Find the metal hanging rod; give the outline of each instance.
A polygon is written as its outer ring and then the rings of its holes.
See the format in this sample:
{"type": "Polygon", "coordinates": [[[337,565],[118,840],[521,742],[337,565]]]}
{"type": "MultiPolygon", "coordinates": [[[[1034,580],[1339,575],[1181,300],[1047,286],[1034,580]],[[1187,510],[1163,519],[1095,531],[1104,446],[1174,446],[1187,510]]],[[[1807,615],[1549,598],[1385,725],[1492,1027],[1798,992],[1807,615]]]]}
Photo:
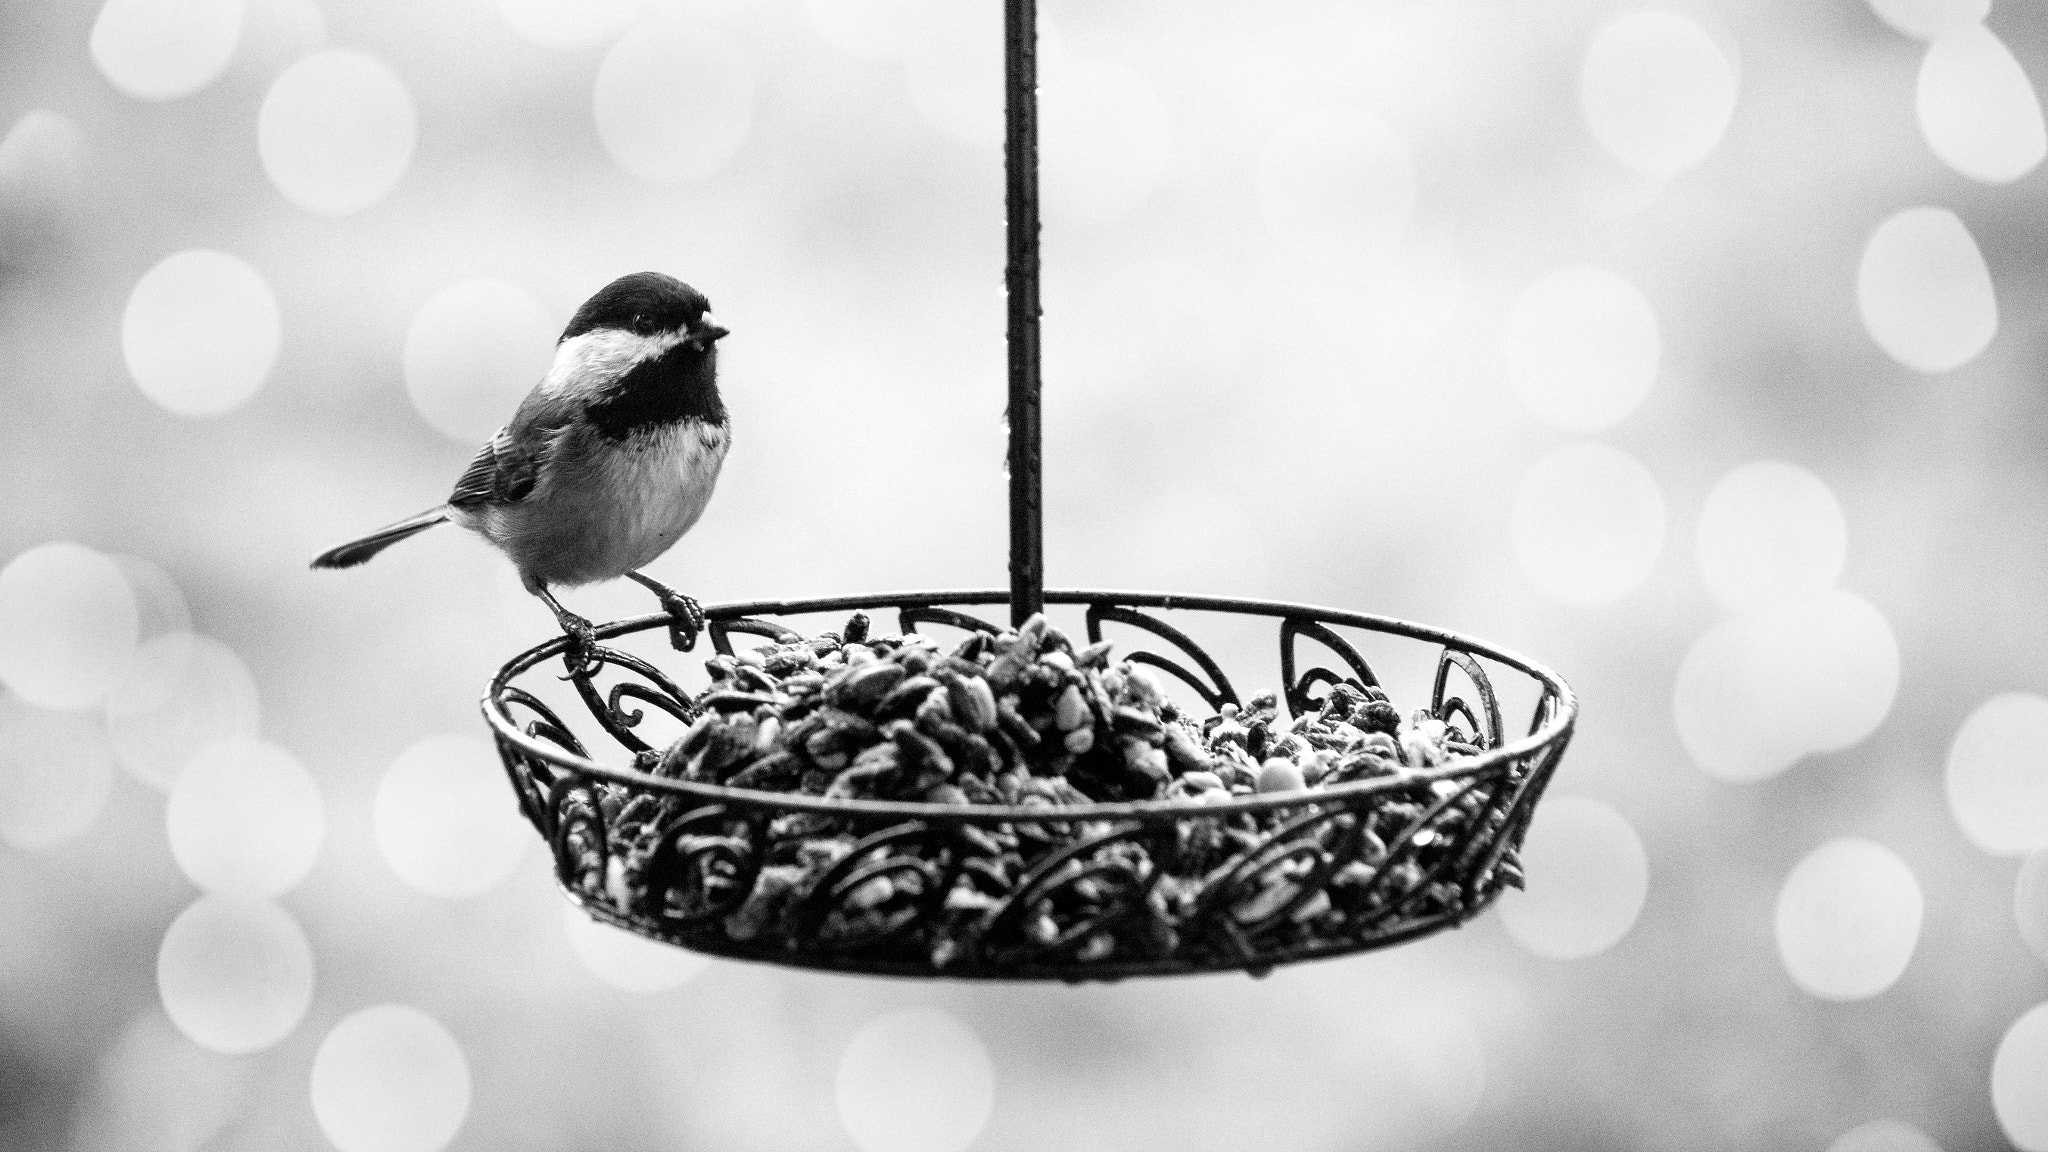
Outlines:
{"type": "Polygon", "coordinates": [[[1035,0],[1005,0],[1005,110],[1007,351],[1008,355],[1008,449],[1011,618],[1018,625],[1044,608],[1044,580],[1042,508],[1040,319],[1036,35],[1035,0]]]}

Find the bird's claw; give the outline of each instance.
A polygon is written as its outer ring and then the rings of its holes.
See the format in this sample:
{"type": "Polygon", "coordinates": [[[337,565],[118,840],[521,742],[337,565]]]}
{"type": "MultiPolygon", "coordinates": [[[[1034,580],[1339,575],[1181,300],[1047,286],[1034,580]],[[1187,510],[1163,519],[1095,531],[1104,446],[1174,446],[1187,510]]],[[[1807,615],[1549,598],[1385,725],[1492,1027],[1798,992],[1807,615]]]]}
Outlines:
{"type": "Polygon", "coordinates": [[[562,655],[567,674],[561,678],[567,680],[585,679],[594,674],[602,664],[602,659],[598,656],[595,629],[588,620],[571,615],[567,615],[559,621],[569,642],[562,655]]]}
{"type": "Polygon", "coordinates": [[[707,620],[707,615],[699,603],[693,598],[680,593],[642,572],[632,571],[625,575],[652,592],[669,618],[670,643],[678,651],[687,652],[692,650],[707,620]]]}
{"type": "Polygon", "coordinates": [[[672,646],[678,651],[687,652],[692,650],[706,622],[706,615],[698,601],[686,595],[669,590],[658,595],[662,606],[670,618],[669,632],[672,646]]]}

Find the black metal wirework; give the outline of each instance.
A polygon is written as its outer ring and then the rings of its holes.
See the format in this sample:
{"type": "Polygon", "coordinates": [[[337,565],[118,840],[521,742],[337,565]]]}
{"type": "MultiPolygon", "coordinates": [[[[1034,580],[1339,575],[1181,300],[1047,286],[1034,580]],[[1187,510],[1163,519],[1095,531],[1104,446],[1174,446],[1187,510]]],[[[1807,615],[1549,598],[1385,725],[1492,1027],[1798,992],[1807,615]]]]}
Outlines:
{"type": "Polygon", "coordinates": [[[1008,378],[1008,443],[1011,623],[1015,626],[1042,610],[1044,577],[1042,511],[1041,398],[1037,88],[1035,0],[1005,0],[1005,72],[1006,266],[1008,378]]]}
{"type": "MultiPolygon", "coordinates": [[[[553,639],[513,658],[493,680],[482,702],[523,813],[550,843],[560,884],[590,915],[657,940],[728,957],[844,971],[919,977],[1091,980],[1236,969],[1261,974],[1276,965],[1387,946],[1468,921],[1520,876],[1514,853],[1576,723],[1577,700],[1557,674],[1512,653],[1454,633],[1388,618],[1288,603],[1133,592],[1047,590],[1047,603],[1085,606],[1092,636],[1105,621],[1136,630],[1118,637],[1120,656],[1171,672],[1213,705],[1232,689],[1189,631],[1156,611],[1272,618],[1290,679],[1281,689],[1293,715],[1319,710],[1318,686],[1368,683],[1374,673],[1339,627],[1434,647],[1427,708],[1463,727],[1476,751],[1433,769],[1224,802],[1150,801],[1041,806],[843,799],[700,783],[650,772],[658,753],[636,728],[657,713],[687,721],[696,708],[661,669],[602,642],[668,625],[664,614],[605,624],[573,687],[593,723],[572,724],[516,681],[568,652],[569,640],[553,639]],[[823,830],[860,839],[832,868],[806,878],[770,922],[752,923],[748,909],[802,837],[823,830]],[[1539,697],[1526,734],[1508,732],[1491,678],[1507,672],[1529,677],[1539,697]],[[1015,873],[976,848],[991,833],[1014,835],[1025,847],[1015,873]],[[1344,667],[1300,667],[1300,638],[1323,642],[1344,667]],[[986,898],[983,910],[962,913],[947,900],[963,884],[986,898]],[[605,740],[626,768],[584,742],[605,740]],[[1470,699],[1450,694],[1454,671],[1470,699]],[[895,895],[869,908],[878,886],[895,895]],[[596,677],[625,678],[601,691],[596,677]]],[[[885,594],[720,605],[707,608],[707,632],[719,654],[731,655],[736,634],[790,641],[800,634],[770,617],[894,609],[900,632],[928,624],[992,632],[1001,627],[963,609],[1004,605],[1007,595],[995,590],[885,594]]]]}

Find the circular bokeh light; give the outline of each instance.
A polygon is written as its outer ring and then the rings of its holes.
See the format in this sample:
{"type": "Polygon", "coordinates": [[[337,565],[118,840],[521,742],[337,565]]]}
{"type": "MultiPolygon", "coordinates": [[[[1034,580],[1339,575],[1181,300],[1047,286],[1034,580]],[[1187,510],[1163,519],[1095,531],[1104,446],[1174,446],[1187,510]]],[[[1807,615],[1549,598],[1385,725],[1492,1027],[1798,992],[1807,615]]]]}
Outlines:
{"type": "Polygon", "coordinates": [[[105,703],[108,731],[118,761],[141,781],[167,791],[193,755],[214,739],[256,735],[260,708],[253,677],[238,656],[223,643],[206,636],[184,633],[168,633],[145,641],[105,703]]]}
{"type": "Polygon", "coordinates": [[[1714,485],[1701,510],[1696,539],[1698,561],[1706,586],[1723,607],[1735,612],[1768,608],[1793,598],[1814,596],[1833,588],[1845,564],[1847,535],[1843,513],[1831,489],[1819,477],[1790,463],[1759,461],[1737,466],[1714,485]]]}
{"type": "Polygon", "coordinates": [[[994,1073],[986,1048],[973,1030],[949,1013],[931,1007],[892,1011],[870,1022],[850,1041],[839,1062],[835,1089],[840,1118],[849,1136],[862,1152],[962,1152],[978,1138],[991,1115],[994,1099],[994,1073]]]}
{"type": "Polygon", "coordinates": [[[122,350],[129,373],[145,396],[167,411],[185,418],[215,417],[239,408],[260,391],[275,363],[281,340],[280,310],[275,295],[263,276],[239,258],[213,250],[189,250],[167,257],[144,274],[131,293],[122,320],[122,350]]]}
{"type": "Polygon", "coordinates": [[[1948,752],[1945,779],[1950,810],[1967,837],[1982,850],[2001,855],[2018,855],[2048,849],[2048,698],[2029,693],[2014,692],[1997,695],[1974,710],[1957,731],[1948,752]]]}
{"type": "Polygon", "coordinates": [[[1590,42],[1580,70],[1580,106],[1593,137],[1607,153],[1626,166],[1651,177],[1667,178],[1698,165],[1715,149],[1730,123],[1737,98],[1737,73],[1713,37],[1695,21],[1669,12],[1635,12],[1612,20],[1590,42]]]}
{"type": "Polygon", "coordinates": [[[33,706],[11,693],[0,692],[0,841],[24,851],[41,850],[71,841],[86,831],[97,818],[108,797],[113,773],[113,755],[102,728],[90,714],[51,711],[33,706]]]}
{"type": "Polygon", "coordinates": [[[2029,855],[2021,866],[2015,885],[2014,912],[2021,937],[2037,957],[2048,964],[2048,850],[2029,855]]]}
{"type": "Polygon", "coordinates": [[[620,33],[647,7],[647,0],[496,0],[497,11],[514,33],[524,40],[545,48],[570,49],[597,43],[620,33]]]}
{"type": "Polygon", "coordinates": [[[293,917],[272,903],[252,898],[210,895],[198,899],[175,919],[162,940],[157,959],[158,990],[165,1009],[178,1028],[196,1044],[213,1051],[231,1054],[256,1052],[280,1042],[296,1028],[310,1004],[315,969],[310,946],[293,917]]]}
{"type": "Polygon", "coordinates": [[[329,49],[307,55],[286,69],[267,91],[257,119],[258,149],[265,172],[286,200],[310,212],[336,217],[372,207],[391,193],[410,166],[417,135],[417,116],[413,100],[401,79],[384,62],[355,50],[329,49]]]}
{"type": "Polygon", "coordinates": [[[1390,256],[1407,231],[1417,196],[1416,175],[1407,145],[1389,124],[1366,113],[1353,110],[1322,109],[1305,112],[1280,126],[1265,146],[1258,168],[1258,196],[1266,223],[1300,256],[1352,263],[1390,256]]]}
{"type": "Polygon", "coordinates": [[[67,1141],[49,1141],[46,1147],[111,1152],[223,1152],[235,1145],[232,1137],[222,1138],[230,1127],[247,1115],[256,1062],[203,1049],[184,1036],[156,1004],[135,1011],[120,1035],[97,1057],[95,1074],[81,1084],[67,1141]]]}
{"type": "Polygon", "coordinates": [[[1785,881],[1777,902],[1775,928],[1780,959],[1796,984],[1813,996],[1836,1001],[1860,1000],[1877,995],[1893,985],[1904,972],[1918,940],[1924,907],[1921,889],[1910,867],[1893,851],[1868,839],[1839,838],[1825,843],[1799,862],[1785,881]]]}
{"type": "Polygon", "coordinates": [[[1584,443],[1558,447],[1535,462],[1524,476],[1511,510],[1511,532],[1517,559],[1530,581],[1551,601],[1575,607],[1594,607],[1613,603],[1639,587],[1655,567],[1665,536],[1664,504],[1656,480],[1644,466],[1628,453],[1604,444],[1584,443]]]}
{"type": "Polygon", "coordinates": [[[1921,39],[1930,40],[1980,23],[1989,13],[1991,0],[1869,0],[1870,7],[1880,19],[1902,34],[1921,39]]]}
{"type": "Polygon", "coordinates": [[[744,145],[751,130],[755,99],[755,83],[745,54],[721,36],[682,20],[666,19],[647,23],[626,34],[607,52],[596,75],[593,103],[597,133],[607,153],[627,172],[652,184],[669,185],[704,178],[724,168],[744,145]]]}
{"type": "Polygon", "coordinates": [[[1520,857],[1527,880],[1526,890],[1506,892],[1498,903],[1503,924],[1517,942],[1536,955],[1554,959],[1581,959],[1605,952],[1625,936],[1637,918],[1648,892],[1647,851],[1631,823],[1610,805],[1592,798],[1567,796],[1548,799],[1532,820],[1520,857]]]}
{"type": "Polygon", "coordinates": [[[1866,330],[1881,349],[1904,366],[1929,375],[1948,372],[1972,360],[1988,346],[1998,329],[1998,305],[1988,266],[1969,231],[1953,212],[1935,207],[1917,207],[1898,212],[1879,225],[1867,243],[1859,267],[1856,299],[1866,330]]]}
{"type": "Polygon", "coordinates": [[[407,334],[403,355],[403,378],[414,407],[432,428],[464,444],[481,443],[508,421],[527,392],[545,375],[553,359],[557,326],[544,307],[527,291],[502,281],[482,279],[456,283],[433,296],[418,311],[407,334]]]}
{"type": "Polygon", "coordinates": [[[1645,298],[1629,281],[1611,272],[1593,267],[1571,267],[1554,272],[1531,284],[1514,303],[1506,318],[1503,349],[1505,373],[1519,399],[1535,417],[1556,428],[1581,431],[1609,427],[1622,421],[1640,405],[1656,380],[1661,356],[1661,336],[1656,316],[1645,298]]]}
{"type": "Polygon", "coordinates": [[[322,1133],[342,1152],[437,1152],[454,1138],[470,1109],[471,1079],[466,1058],[453,1036],[434,1018],[407,1006],[387,1004],[359,1010],[338,1023],[319,1046],[311,1068],[310,1089],[314,1113],[322,1133]]]}
{"type": "Polygon", "coordinates": [[[74,543],[56,542],[29,548],[0,568],[0,684],[32,704],[45,708],[68,709],[92,706],[104,699],[134,658],[139,630],[135,597],[117,563],[102,554],[74,543]]]}
{"type": "Polygon", "coordinates": [[[189,633],[191,623],[189,609],[183,594],[172,577],[153,561],[127,554],[110,554],[108,558],[120,569],[133,595],[137,608],[140,637],[146,639],[167,633],[189,633]]]}
{"type": "Polygon", "coordinates": [[[167,807],[167,833],[173,856],[186,877],[203,890],[244,895],[278,896],[302,880],[317,860],[324,834],[324,810],[319,789],[310,772],[287,749],[248,736],[234,736],[199,747],[172,784],[167,807]]]}
{"type": "Polygon", "coordinates": [[[1844,1133],[1829,1146],[1828,1152],[1942,1152],[1939,1145],[1918,1128],[1901,1121],[1887,1119],[1868,1122],[1844,1133]]]}
{"type": "Polygon", "coordinates": [[[496,887],[508,877],[521,859],[532,832],[518,816],[492,744],[478,737],[450,734],[422,739],[404,750],[385,773],[377,789],[373,817],[376,841],[385,861],[406,884],[431,896],[454,899],[477,895],[496,887]]]}
{"type": "Polygon", "coordinates": [[[1804,717],[1801,729],[1807,750],[1818,753],[1843,750],[1857,744],[1873,732],[1889,712],[1896,695],[1900,673],[1900,657],[1896,638],[1887,620],[1872,603],[1852,593],[1839,590],[1793,602],[1775,625],[1785,634],[1796,636],[1804,648],[1796,664],[1804,679],[1795,699],[1804,717]]]}
{"type": "Polygon", "coordinates": [[[1785,602],[1771,611],[1744,613],[1715,624],[1692,645],[1681,662],[1674,686],[1674,713],[1681,741],[1693,760],[1706,774],[1731,782],[1750,782],[1778,774],[1806,754],[1844,749],[1867,737],[1887,715],[1899,684],[1899,652],[1889,624],[1872,604],[1848,592],[1836,591],[1785,602]]]}
{"type": "Polygon", "coordinates": [[[39,232],[57,222],[74,207],[79,198],[84,145],[81,130],[71,118],[45,108],[26,111],[0,141],[0,240],[14,253],[23,250],[39,232]]]}
{"type": "Polygon", "coordinates": [[[1994,1111],[2007,1138],[2026,1152],[2048,1152],[2048,1003],[2043,1003],[2023,1014],[2006,1032],[1994,1055],[1991,1079],[1991,1092],[1994,1111]]]}
{"type": "Polygon", "coordinates": [[[669,991],[691,981],[709,966],[708,956],[663,944],[593,919],[571,904],[563,908],[563,924],[573,949],[586,970],[607,985],[628,993],[647,994],[669,991]]]}
{"type": "Polygon", "coordinates": [[[2048,153],[2048,137],[2038,96],[2018,61],[1997,34],[1980,25],[1972,25],[1936,39],[1923,59],[1916,86],[1916,112],[1924,137],[1937,156],[1957,173],[1987,184],[2005,184],[2033,170],[2048,153]]]}
{"type": "Polygon", "coordinates": [[[111,785],[112,755],[102,730],[85,715],[40,709],[11,694],[0,691],[0,841],[27,852],[46,849],[75,839],[90,827],[105,804],[111,785]]]}
{"type": "Polygon", "coordinates": [[[102,74],[115,88],[134,98],[162,102],[188,95],[210,84],[226,68],[240,37],[244,14],[243,0],[105,0],[88,37],[89,54],[102,74]]]}

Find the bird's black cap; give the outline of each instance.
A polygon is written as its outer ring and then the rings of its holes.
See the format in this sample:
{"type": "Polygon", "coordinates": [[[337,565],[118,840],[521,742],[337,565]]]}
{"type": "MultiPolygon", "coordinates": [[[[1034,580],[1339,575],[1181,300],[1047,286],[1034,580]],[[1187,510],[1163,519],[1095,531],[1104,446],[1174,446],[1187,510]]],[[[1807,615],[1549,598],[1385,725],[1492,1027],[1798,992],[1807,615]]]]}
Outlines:
{"type": "Polygon", "coordinates": [[[578,310],[559,338],[564,341],[597,329],[610,328],[636,332],[645,335],[663,331],[685,330],[694,327],[709,309],[709,302],[702,294],[674,277],[654,272],[639,272],[620,277],[591,296],[578,310]]]}

